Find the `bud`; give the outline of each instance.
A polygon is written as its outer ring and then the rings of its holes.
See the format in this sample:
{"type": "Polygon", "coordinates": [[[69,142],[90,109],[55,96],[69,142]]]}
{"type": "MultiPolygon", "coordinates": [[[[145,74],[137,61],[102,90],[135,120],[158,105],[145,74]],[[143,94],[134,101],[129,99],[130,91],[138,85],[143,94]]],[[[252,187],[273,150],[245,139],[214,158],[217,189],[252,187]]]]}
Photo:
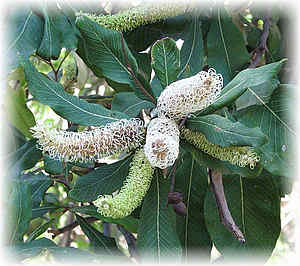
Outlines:
{"type": "Polygon", "coordinates": [[[163,118],[155,118],[150,121],[147,130],[146,139],[146,143],[144,147],[144,151],[147,158],[153,167],[157,167],[161,169],[165,169],[169,166],[173,165],[178,156],[179,152],[179,131],[178,126],[175,121],[169,119],[163,118]]]}
{"type": "Polygon", "coordinates": [[[125,10],[113,15],[106,15],[98,16],[91,14],[86,14],[88,18],[94,21],[107,28],[123,32],[132,30],[136,28],[147,24],[151,24],[165,19],[169,17],[173,17],[184,13],[187,7],[187,4],[181,3],[175,3],[172,1],[163,1],[165,2],[157,3],[143,4],[143,5],[125,10]]]}
{"type": "Polygon", "coordinates": [[[33,137],[38,138],[39,147],[43,152],[47,152],[52,159],[56,159],[68,162],[79,161],[83,162],[92,161],[97,161],[102,158],[125,151],[129,151],[138,148],[144,143],[145,135],[145,130],[143,121],[139,119],[121,119],[121,120],[104,125],[106,126],[97,127],[89,131],[78,132],[58,131],[57,129],[49,130],[44,125],[38,125],[32,128],[33,137]]]}
{"type": "Polygon", "coordinates": [[[131,163],[128,175],[123,186],[118,194],[114,195],[101,195],[98,199],[93,202],[98,209],[98,212],[104,216],[108,217],[117,218],[121,218],[130,215],[141,203],[150,186],[154,169],[149,162],[145,156],[143,149],[139,149],[135,154],[131,163]]]}
{"type": "Polygon", "coordinates": [[[189,78],[183,79],[172,83],[163,90],[157,101],[157,106],[156,111],[159,117],[165,117],[173,119],[181,119],[185,117],[189,114],[203,109],[210,105],[219,95],[223,86],[223,79],[221,74],[216,74],[216,71],[211,68],[207,71],[202,71],[195,75],[189,78]]]}
{"type": "Polygon", "coordinates": [[[254,169],[257,162],[261,161],[260,160],[259,156],[255,153],[251,147],[245,146],[232,146],[224,147],[214,144],[210,143],[202,133],[196,131],[192,131],[186,128],[181,128],[181,137],[185,139],[192,144],[202,151],[208,154],[213,157],[223,161],[227,161],[233,164],[241,167],[245,167],[249,165],[251,169],[254,169]]]}

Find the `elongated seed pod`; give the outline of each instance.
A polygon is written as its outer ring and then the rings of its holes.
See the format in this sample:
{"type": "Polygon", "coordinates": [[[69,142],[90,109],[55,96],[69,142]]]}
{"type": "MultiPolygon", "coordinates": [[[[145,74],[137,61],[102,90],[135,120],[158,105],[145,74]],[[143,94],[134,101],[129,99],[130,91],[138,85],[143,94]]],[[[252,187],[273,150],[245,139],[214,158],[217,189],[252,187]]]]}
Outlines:
{"type": "Polygon", "coordinates": [[[117,195],[102,195],[98,197],[98,199],[93,202],[97,208],[98,212],[104,216],[108,217],[117,218],[122,218],[131,214],[141,203],[150,186],[154,169],[149,162],[145,156],[143,149],[139,149],[141,150],[136,151],[130,166],[129,172],[124,184],[117,195]]]}
{"type": "Polygon", "coordinates": [[[157,22],[167,18],[179,15],[184,13],[188,6],[187,3],[180,3],[182,2],[175,3],[169,0],[158,3],[143,3],[143,5],[125,10],[113,15],[106,15],[98,16],[91,14],[84,14],[89,18],[94,21],[107,28],[123,32],[130,31],[140,26],[148,24],[157,22]]]}
{"type": "Polygon", "coordinates": [[[104,126],[94,128],[93,130],[80,132],[72,132],[53,130],[48,130],[44,125],[39,125],[32,128],[33,136],[38,139],[39,148],[44,152],[48,152],[51,158],[68,162],[79,161],[83,162],[90,161],[96,161],[102,158],[124,151],[129,151],[137,148],[144,144],[145,138],[145,130],[143,121],[139,119],[121,119],[121,120],[107,124],[104,126]]]}
{"type": "Polygon", "coordinates": [[[185,117],[189,114],[194,112],[199,111],[205,108],[209,105],[218,97],[223,86],[223,79],[221,74],[216,74],[216,71],[211,68],[207,71],[202,71],[195,75],[189,78],[183,79],[172,83],[163,90],[157,101],[157,107],[155,110],[159,117],[166,117],[172,119],[181,119],[185,117]]]}
{"type": "Polygon", "coordinates": [[[209,142],[204,135],[200,132],[190,130],[186,128],[181,128],[181,137],[185,139],[199,149],[217,159],[230,162],[232,164],[237,165],[241,167],[245,167],[249,165],[251,169],[254,169],[257,162],[261,161],[260,160],[259,156],[255,153],[251,147],[245,146],[234,146],[222,147],[218,145],[209,142]]]}
{"type": "Polygon", "coordinates": [[[179,131],[178,126],[175,121],[165,118],[155,118],[150,121],[147,129],[146,142],[144,147],[144,151],[148,160],[152,166],[157,167],[161,169],[165,169],[169,166],[173,165],[178,156],[179,152],[179,131]]]}

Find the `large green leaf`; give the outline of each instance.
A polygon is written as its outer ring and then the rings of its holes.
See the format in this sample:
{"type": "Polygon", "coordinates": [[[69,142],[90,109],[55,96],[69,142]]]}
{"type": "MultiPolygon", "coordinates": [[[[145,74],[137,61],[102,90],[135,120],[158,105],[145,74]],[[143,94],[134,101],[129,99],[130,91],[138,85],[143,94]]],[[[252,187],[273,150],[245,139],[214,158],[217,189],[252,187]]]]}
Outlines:
{"type": "Polygon", "coordinates": [[[267,140],[266,136],[262,132],[259,127],[251,128],[246,126],[239,122],[233,122],[228,119],[216,114],[202,116],[201,117],[189,118],[186,123],[187,127],[193,130],[202,132],[210,142],[218,145],[223,147],[228,146],[251,146],[255,147],[264,144],[267,140]]]}
{"type": "Polygon", "coordinates": [[[196,74],[202,70],[204,55],[202,32],[201,28],[202,24],[200,17],[190,14],[192,18],[186,25],[183,36],[184,42],[182,47],[180,51],[180,73],[178,74],[178,78],[185,78],[186,75],[191,76],[196,74]]]}
{"type": "Polygon", "coordinates": [[[109,122],[113,122],[123,118],[129,118],[126,115],[118,112],[113,112],[100,105],[87,103],[87,102],[65,92],[63,87],[58,83],[50,79],[38,72],[32,64],[28,61],[24,59],[23,63],[27,85],[31,94],[42,103],[51,107],[55,112],[69,121],[83,125],[103,125],[109,122]]]}
{"type": "Polygon", "coordinates": [[[46,59],[57,59],[59,56],[62,48],[70,49],[77,49],[77,37],[79,34],[79,32],[74,23],[75,16],[68,16],[60,9],[55,6],[50,6],[51,4],[46,1],[42,8],[42,11],[44,19],[44,31],[42,40],[39,48],[37,52],[40,56],[46,59]]]}
{"type": "Polygon", "coordinates": [[[264,176],[254,179],[244,179],[238,176],[225,176],[223,179],[225,194],[229,209],[236,224],[242,232],[246,240],[244,244],[240,243],[222,224],[217,210],[216,201],[212,191],[208,191],[205,201],[204,211],[206,224],[210,235],[217,249],[223,254],[225,259],[240,259],[245,260],[248,256],[252,259],[267,259],[271,254],[276,244],[281,229],[280,218],[280,197],[277,189],[270,176],[264,176]]]}
{"type": "Polygon", "coordinates": [[[27,232],[29,224],[32,214],[32,204],[30,186],[26,184],[17,181],[12,183],[12,190],[9,195],[7,203],[8,203],[8,208],[9,212],[7,220],[7,223],[9,227],[8,238],[9,243],[21,242],[25,233],[27,232]]]}
{"type": "Polygon", "coordinates": [[[107,165],[103,164],[95,170],[85,175],[78,177],[75,185],[69,193],[70,197],[78,201],[89,202],[97,199],[98,196],[102,194],[110,194],[116,190],[120,189],[128,173],[130,164],[132,157],[132,155],[124,159],[115,163],[107,165]]]}
{"type": "Polygon", "coordinates": [[[244,125],[251,127],[259,127],[262,131],[262,132],[268,136],[268,142],[258,149],[262,152],[261,159],[261,164],[271,173],[275,175],[279,175],[288,177],[292,176],[296,166],[293,162],[295,157],[295,151],[294,149],[296,132],[295,132],[290,111],[292,106],[296,106],[297,103],[293,101],[292,92],[289,92],[288,88],[281,88],[281,87],[274,91],[274,92],[269,103],[264,103],[262,99],[251,90],[257,98],[261,100],[262,105],[254,105],[241,110],[237,113],[237,117],[244,125]]]}
{"type": "Polygon", "coordinates": [[[76,214],[76,219],[80,226],[82,230],[88,238],[90,240],[90,244],[92,248],[95,252],[99,253],[102,255],[111,255],[109,256],[121,255],[120,251],[119,251],[114,238],[110,238],[105,236],[86,221],[86,219],[76,214]]]}
{"type": "Polygon", "coordinates": [[[98,212],[96,207],[92,205],[88,205],[90,206],[85,206],[75,207],[70,210],[73,212],[74,212],[92,216],[98,218],[103,221],[108,223],[112,223],[121,225],[127,230],[131,232],[135,233],[137,232],[138,224],[138,219],[135,218],[131,216],[128,216],[121,219],[115,219],[110,217],[106,217],[102,215],[98,212]]]}
{"type": "Polygon", "coordinates": [[[269,81],[279,72],[282,63],[287,60],[284,59],[275,63],[268,64],[254,69],[246,69],[242,71],[221,90],[221,94],[216,100],[216,101],[209,106],[203,110],[198,113],[201,115],[209,114],[233,102],[245,92],[249,88],[253,88],[269,81]]]}
{"type": "Polygon", "coordinates": [[[182,192],[187,211],[187,215],[183,217],[181,216],[176,216],[176,227],[183,250],[183,257],[185,262],[194,261],[197,259],[208,262],[210,258],[210,253],[212,245],[210,238],[205,225],[203,209],[204,209],[204,200],[208,186],[207,168],[201,167],[189,153],[186,153],[182,158],[180,166],[176,171],[176,180],[175,187],[176,191],[182,192]]]}
{"type": "Polygon", "coordinates": [[[17,176],[23,171],[32,168],[42,157],[42,153],[37,147],[36,139],[33,139],[27,142],[16,151],[8,155],[6,159],[7,160],[7,164],[6,166],[8,170],[7,173],[12,177],[17,176]]]}
{"type": "Polygon", "coordinates": [[[233,24],[232,19],[227,13],[224,9],[218,8],[216,13],[216,17],[212,19],[211,25],[208,33],[207,40],[207,46],[208,54],[207,61],[210,67],[215,68],[218,73],[222,73],[224,82],[226,84],[249,62],[250,58],[249,54],[246,48],[242,32],[233,24]]]}
{"type": "Polygon", "coordinates": [[[141,260],[150,263],[161,263],[164,261],[180,262],[182,252],[181,245],[175,230],[174,212],[169,208],[167,206],[168,194],[170,183],[168,180],[164,180],[161,174],[156,172],[149,190],[144,200],[140,217],[140,222],[138,230],[137,247],[141,260]]]}
{"type": "MultiPolygon", "coordinates": [[[[138,86],[132,73],[133,72],[150,95],[153,95],[150,85],[148,83],[138,71],[138,65],[136,60],[130,51],[125,41],[122,44],[122,33],[103,27],[84,16],[79,16],[76,21],[76,25],[80,30],[82,37],[80,40],[77,52],[84,61],[96,75],[105,77],[115,82],[127,84],[135,91],[139,97],[142,97],[140,88],[138,86]]],[[[150,98],[143,95],[146,100],[150,98]]]]}
{"type": "Polygon", "coordinates": [[[153,103],[146,100],[143,100],[138,97],[132,92],[123,92],[116,94],[113,99],[111,109],[112,111],[116,111],[124,113],[130,117],[135,117],[139,114],[141,109],[151,108],[155,107],[153,103]]]}
{"type": "Polygon", "coordinates": [[[19,180],[23,183],[28,184],[31,188],[32,208],[40,206],[40,204],[43,198],[45,193],[51,185],[53,181],[52,182],[51,178],[41,173],[40,173],[36,175],[32,174],[28,173],[30,174],[21,175],[19,180]]]}
{"type": "Polygon", "coordinates": [[[177,49],[176,43],[173,39],[166,37],[154,43],[151,50],[152,67],[154,70],[163,88],[167,87],[168,85],[177,80],[177,76],[179,72],[180,57],[180,53],[178,47],[177,49]]]}
{"type": "Polygon", "coordinates": [[[9,30],[7,30],[8,44],[5,52],[6,58],[9,68],[5,71],[10,72],[8,71],[18,67],[19,63],[18,58],[18,54],[26,58],[33,54],[39,46],[42,38],[43,30],[43,20],[37,15],[26,5],[21,8],[15,9],[11,9],[14,11],[6,17],[10,20],[7,23],[9,30]]]}

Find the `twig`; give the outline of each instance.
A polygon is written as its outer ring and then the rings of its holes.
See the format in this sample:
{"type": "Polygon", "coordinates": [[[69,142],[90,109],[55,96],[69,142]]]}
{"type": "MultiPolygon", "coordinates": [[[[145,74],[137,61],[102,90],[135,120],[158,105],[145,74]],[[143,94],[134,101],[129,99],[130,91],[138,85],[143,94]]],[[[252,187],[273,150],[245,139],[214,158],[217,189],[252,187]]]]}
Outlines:
{"type": "Polygon", "coordinates": [[[122,33],[121,36],[122,51],[124,55],[128,71],[129,71],[138,87],[139,87],[144,94],[156,105],[156,99],[145,89],[141,83],[137,78],[135,74],[132,69],[127,56],[125,49],[124,37],[122,33]]]}
{"type": "Polygon", "coordinates": [[[229,210],[225,196],[224,191],[222,180],[222,175],[221,173],[214,170],[209,169],[209,175],[212,186],[212,189],[215,196],[218,210],[220,218],[222,223],[236,238],[238,240],[242,243],[245,243],[245,239],[243,234],[235,223],[233,219],[229,210]]]}
{"type": "MultiPolygon", "coordinates": [[[[76,221],[73,221],[75,222],[69,224],[64,227],[57,229],[52,229],[48,230],[48,233],[52,233],[52,239],[53,239],[59,235],[68,231],[72,230],[80,224],[76,221]]],[[[100,220],[98,218],[94,217],[87,217],[86,220],[89,224],[90,223],[100,220]]]]}
{"type": "Polygon", "coordinates": [[[131,257],[136,259],[137,261],[138,257],[138,253],[136,247],[136,239],[133,234],[127,231],[123,226],[119,225],[117,225],[117,226],[120,231],[124,236],[127,243],[129,252],[131,257]]]}
{"type": "Polygon", "coordinates": [[[264,22],[263,27],[263,31],[260,37],[260,41],[258,46],[253,50],[252,55],[251,62],[248,68],[255,68],[259,63],[262,57],[267,49],[267,40],[269,35],[270,25],[270,20],[269,16],[265,16],[263,20],[264,22]]]}

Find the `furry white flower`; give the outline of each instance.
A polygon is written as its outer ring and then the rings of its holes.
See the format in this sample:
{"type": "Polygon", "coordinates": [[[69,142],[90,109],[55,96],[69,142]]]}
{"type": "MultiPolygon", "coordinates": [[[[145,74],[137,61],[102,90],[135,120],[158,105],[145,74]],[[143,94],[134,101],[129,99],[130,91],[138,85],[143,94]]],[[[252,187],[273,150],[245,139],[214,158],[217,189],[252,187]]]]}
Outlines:
{"type": "Polygon", "coordinates": [[[121,119],[121,120],[107,124],[104,126],[94,128],[93,130],[80,132],[70,132],[56,129],[50,130],[46,127],[42,125],[38,125],[32,128],[33,137],[38,138],[39,147],[43,152],[47,152],[51,158],[68,162],[79,161],[83,162],[90,161],[96,161],[102,158],[124,151],[132,150],[139,147],[144,143],[145,135],[145,130],[143,121],[139,119],[121,119]]]}
{"type": "Polygon", "coordinates": [[[164,169],[174,164],[174,163],[178,156],[179,152],[179,131],[178,126],[174,120],[163,118],[156,118],[151,120],[149,124],[147,129],[146,142],[144,149],[145,154],[152,166],[164,169]]]}
{"type": "Polygon", "coordinates": [[[173,119],[181,119],[185,117],[189,114],[203,109],[210,105],[219,95],[223,86],[223,79],[221,74],[216,74],[216,72],[213,68],[209,68],[208,72],[202,71],[195,75],[189,78],[183,79],[172,83],[163,90],[157,101],[157,107],[155,110],[159,117],[165,117],[173,119]]]}

